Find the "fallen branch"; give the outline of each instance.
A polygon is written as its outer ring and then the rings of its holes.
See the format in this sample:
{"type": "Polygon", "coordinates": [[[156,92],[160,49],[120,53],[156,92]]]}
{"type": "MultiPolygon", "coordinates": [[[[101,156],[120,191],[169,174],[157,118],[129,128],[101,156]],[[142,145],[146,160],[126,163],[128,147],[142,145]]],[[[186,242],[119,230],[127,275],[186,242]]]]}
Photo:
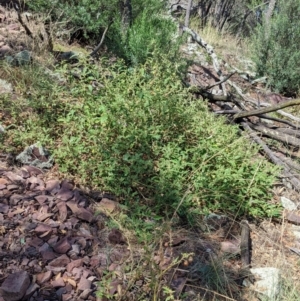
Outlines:
{"type": "MultiPolygon", "coordinates": [[[[246,99],[246,98],[244,94],[242,92],[241,88],[231,81],[229,79],[228,82],[236,91],[245,101],[246,99]]],[[[244,104],[241,102],[239,102],[240,107],[244,110],[246,110],[246,108],[245,104],[244,104]]]]}
{"type": "Polygon", "coordinates": [[[218,114],[228,114],[228,115],[232,114],[236,114],[240,111],[236,110],[219,110],[221,111],[216,111],[213,113],[218,114]]]}
{"type": "MultiPolygon", "coordinates": [[[[297,129],[299,129],[299,127],[298,127],[294,124],[290,122],[279,118],[273,117],[266,115],[259,115],[258,117],[265,119],[274,121],[286,124],[297,129]]],[[[293,131],[295,131],[294,129],[293,131]]]]}
{"type": "Polygon", "coordinates": [[[299,137],[300,139],[300,133],[299,128],[295,129],[285,128],[276,128],[276,130],[282,133],[290,135],[295,137],[299,137]]]}
{"type": "Polygon", "coordinates": [[[262,125],[258,125],[250,124],[250,127],[255,130],[260,132],[264,135],[266,136],[274,139],[281,142],[298,147],[300,147],[300,139],[294,137],[287,134],[282,133],[278,131],[271,129],[268,128],[262,125]]]}
{"type": "Polygon", "coordinates": [[[231,73],[222,80],[218,82],[217,82],[212,85],[205,87],[205,89],[208,89],[206,90],[213,88],[213,87],[221,84],[228,80],[229,78],[235,74],[237,73],[235,72],[233,72],[231,73]]]}
{"type": "Polygon", "coordinates": [[[28,27],[24,22],[21,15],[20,11],[17,12],[18,16],[18,20],[23,28],[24,28],[27,35],[33,39],[34,39],[34,37],[32,33],[28,27]]]}
{"type": "Polygon", "coordinates": [[[250,228],[248,223],[246,220],[242,220],[240,224],[241,228],[241,242],[240,246],[241,252],[241,257],[242,267],[244,268],[248,268],[250,267],[251,259],[250,251],[251,247],[250,232],[250,228]]]}
{"type": "MultiPolygon", "coordinates": [[[[275,113],[277,113],[292,120],[300,123],[300,118],[296,117],[289,113],[285,112],[281,110],[279,110],[275,113]]],[[[253,104],[253,105],[267,107],[271,107],[272,105],[268,103],[263,102],[259,102],[258,104],[258,101],[248,97],[245,100],[253,104]]]]}
{"type": "Polygon", "coordinates": [[[224,96],[228,95],[227,94],[226,89],[224,82],[224,77],[220,68],[219,63],[217,56],[214,51],[214,48],[206,42],[195,32],[182,24],[180,24],[180,29],[184,32],[186,32],[191,35],[196,42],[202,47],[203,47],[211,58],[212,58],[213,66],[222,83],[221,84],[224,96]]]}
{"type": "Polygon", "coordinates": [[[293,169],[297,171],[298,172],[300,172],[300,164],[297,163],[293,161],[289,158],[285,156],[283,155],[285,154],[280,153],[276,153],[277,158],[278,157],[285,163],[293,169]]]}
{"type": "Polygon", "coordinates": [[[200,87],[193,86],[190,88],[190,92],[195,93],[196,93],[200,94],[203,98],[207,99],[211,102],[223,101],[224,102],[231,102],[233,101],[231,95],[216,95],[206,91],[205,89],[200,87]]]}
{"type": "MultiPolygon", "coordinates": [[[[281,160],[272,152],[269,148],[258,136],[250,127],[246,122],[242,122],[241,124],[244,128],[249,134],[250,137],[258,144],[259,144],[265,153],[273,163],[283,168],[283,176],[289,178],[289,180],[293,187],[299,192],[300,192],[300,181],[291,173],[291,169],[281,160]]],[[[286,187],[288,183],[283,182],[286,187]]]]}
{"type": "Polygon", "coordinates": [[[300,99],[295,99],[293,100],[287,101],[283,103],[279,104],[269,107],[258,109],[250,111],[246,111],[242,112],[239,113],[234,116],[234,120],[241,118],[252,116],[257,116],[266,113],[277,111],[286,107],[288,107],[300,104],[300,99]]]}
{"type": "Polygon", "coordinates": [[[112,23],[112,21],[105,29],[102,35],[101,39],[99,43],[96,47],[89,55],[89,56],[93,57],[91,56],[95,56],[100,49],[103,43],[107,32],[109,28],[112,23]]]}
{"type": "Polygon", "coordinates": [[[276,112],[283,116],[291,119],[292,120],[293,120],[300,123],[300,118],[296,117],[289,113],[285,112],[281,110],[280,110],[276,112]]]}

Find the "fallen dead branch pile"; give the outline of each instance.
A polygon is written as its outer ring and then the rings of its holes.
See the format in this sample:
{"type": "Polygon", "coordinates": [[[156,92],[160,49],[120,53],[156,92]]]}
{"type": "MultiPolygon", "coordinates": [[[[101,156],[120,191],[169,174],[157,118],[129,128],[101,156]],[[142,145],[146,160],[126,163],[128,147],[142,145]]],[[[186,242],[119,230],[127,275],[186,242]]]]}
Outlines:
{"type": "Polygon", "coordinates": [[[252,72],[244,72],[237,69],[220,60],[214,51],[214,48],[205,41],[194,31],[187,27],[181,25],[182,31],[188,33],[207,53],[210,57],[212,62],[212,68],[194,66],[194,70],[191,71],[194,80],[189,80],[189,85],[192,93],[206,99],[215,113],[221,115],[226,114],[231,122],[238,123],[251,139],[261,146],[261,149],[265,156],[275,164],[282,168],[282,181],[285,186],[291,188],[291,186],[300,193],[300,170],[297,161],[297,151],[300,145],[299,123],[300,118],[282,110],[288,107],[295,106],[300,104],[300,99],[294,99],[290,100],[277,94],[272,104],[266,97],[262,102],[259,96],[255,97],[245,94],[237,82],[244,81],[250,90],[261,80],[253,78],[252,72]],[[210,75],[214,80],[214,84],[205,84],[194,75],[196,75],[202,72],[206,77],[210,75]],[[219,93],[215,93],[212,87],[220,86],[219,93]],[[279,118],[268,114],[274,112],[281,117],[279,118]]]}

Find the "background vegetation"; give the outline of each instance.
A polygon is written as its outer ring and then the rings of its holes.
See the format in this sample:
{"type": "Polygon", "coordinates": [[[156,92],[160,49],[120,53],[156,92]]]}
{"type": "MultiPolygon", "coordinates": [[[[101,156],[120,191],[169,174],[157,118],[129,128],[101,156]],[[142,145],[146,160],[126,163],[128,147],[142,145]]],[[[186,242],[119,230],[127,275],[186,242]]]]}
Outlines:
{"type": "Polygon", "coordinates": [[[289,95],[296,95],[300,90],[300,67],[298,63],[300,58],[300,52],[298,46],[300,42],[300,0],[289,0],[287,1],[277,1],[277,6],[269,23],[267,23],[263,20],[262,24],[256,28],[255,33],[253,36],[254,48],[254,59],[256,63],[258,73],[261,75],[267,75],[271,87],[277,91],[285,93],[289,95]]]}

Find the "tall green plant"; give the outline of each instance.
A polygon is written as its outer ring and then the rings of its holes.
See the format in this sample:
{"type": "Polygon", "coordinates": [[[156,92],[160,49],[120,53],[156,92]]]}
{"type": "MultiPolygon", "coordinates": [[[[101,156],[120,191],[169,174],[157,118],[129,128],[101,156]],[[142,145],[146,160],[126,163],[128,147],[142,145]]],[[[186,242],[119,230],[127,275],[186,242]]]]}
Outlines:
{"type": "Polygon", "coordinates": [[[300,41],[300,0],[286,0],[288,1],[278,0],[278,6],[268,25],[264,21],[262,26],[258,27],[253,37],[254,60],[255,60],[259,75],[268,75],[270,85],[277,91],[291,94],[292,93],[298,93],[300,89],[300,67],[299,63],[300,57],[300,51],[299,47],[300,41]]]}
{"type": "Polygon", "coordinates": [[[274,214],[271,206],[267,202],[269,196],[268,190],[274,179],[274,170],[263,160],[252,160],[258,149],[249,145],[244,138],[238,138],[236,127],[226,126],[222,118],[217,119],[209,113],[202,102],[196,102],[182,86],[174,65],[166,56],[156,54],[144,64],[129,70],[119,65],[118,72],[112,73],[112,77],[99,79],[105,84],[97,95],[77,84],[73,91],[73,98],[82,99],[83,103],[72,106],[67,114],[59,119],[59,127],[64,129],[63,134],[55,151],[56,160],[63,170],[80,176],[82,180],[112,192],[128,200],[144,202],[159,211],[173,212],[181,201],[180,211],[191,215],[210,211],[225,210],[241,214],[250,212],[255,215],[274,214]]]}
{"type": "Polygon", "coordinates": [[[176,30],[176,26],[172,20],[163,17],[157,14],[152,14],[147,11],[143,11],[136,19],[133,25],[128,31],[128,36],[125,45],[125,57],[134,65],[145,63],[148,58],[153,56],[155,50],[162,53],[170,55],[170,60],[177,52],[179,44],[174,37],[176,30]]]}
{"type": "Polygon", "coordinates": [[[175,41],[174,36],[176,29],[176,25],[169,19],[162,16],[164,6],[164,2],[159,0],[151,0],[146,2],[141,0],[131,0],[132,12],[132,22],[128,29],[124,31],[119,0],[106,1],[104,0],[85,0],[79,1],[71,0],[62,2],[56,0],[52,2],[41,0],[29,2],[29,6],[35,10],[49,13],[55,21],[63,21],[64,26],[70,29],[73,33],[79,30],[83,32],[85,38],[93,40],[99,41],[104,29],[110,24],[109,29],[107,33],[105,42],[109,49],[128,63],[135,65],[145,62],[148,57],[152,56],[155,49],[159,51],[170,55],[172,59],[179,45],[175,41]]]}

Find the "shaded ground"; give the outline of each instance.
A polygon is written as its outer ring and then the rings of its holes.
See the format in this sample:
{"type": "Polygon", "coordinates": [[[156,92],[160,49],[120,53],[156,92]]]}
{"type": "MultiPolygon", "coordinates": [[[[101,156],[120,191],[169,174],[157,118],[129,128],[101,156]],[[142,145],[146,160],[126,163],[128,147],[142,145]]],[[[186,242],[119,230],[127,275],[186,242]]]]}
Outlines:
{"type": "MultiPolygon", "coordinates": [[[[20,271],[26,271],[30,277],[31,284],[26,293],[25,300],[95,300],[95,292],[97,288],[97,283],[106,271],[115,270],[119,264],[128,257],[128,250],[121,233],[115,229],[109,230],[104,226],[106,217],[102,214],[95,216],[93,205],[81,191],[77,189],[69,181],[45,180],[43,173],[37,168],[26,166],[20,169],[8,168],[3,160],[0,165],[0,229],[1,233],[0,244],[0,254],[1,260],[0,264],[1,282],[10,274],[20,271]]],[[[115,293],[113,287],[111,293],[115,293]]]]}

